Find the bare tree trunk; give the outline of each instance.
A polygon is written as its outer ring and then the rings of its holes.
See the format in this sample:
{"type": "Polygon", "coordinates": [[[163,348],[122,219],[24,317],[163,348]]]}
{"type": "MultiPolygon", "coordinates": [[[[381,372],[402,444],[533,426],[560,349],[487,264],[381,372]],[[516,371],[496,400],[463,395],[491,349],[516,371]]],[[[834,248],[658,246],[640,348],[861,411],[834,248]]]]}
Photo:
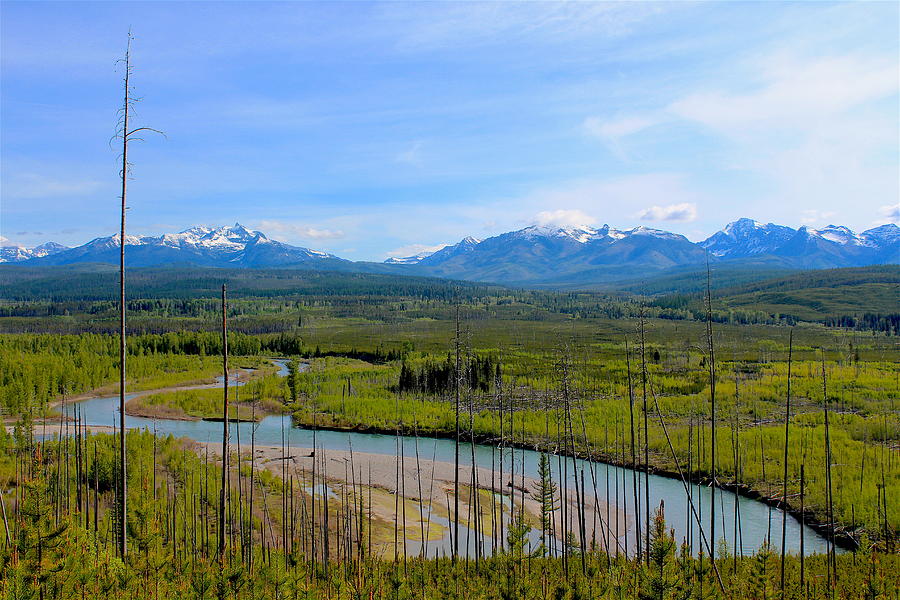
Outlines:
{"type": "Polygon", "coordinates": [[[118,552],[121,558],[125,559],[127,548],[127,484],[126,451],[125,397],[126,387],[126,337],[125,254],[126,234],[127,182],[129,169],[128,156],[129,142],[135,139],[134,134],[143,131],[162,133],[148,127],[129,128],[130,112],[135,99],[130,95],[130,78],[132,67],[130,61],[130,49],[132,37],[129,29],[126,51],[123,61],[125,67],[124,82],[124,97],[117,134],[122,139],[121,188],[121,207],[119,240],[120,246],[119,282],[120,286],[119,361],[120,372],[119,391],[119,427],[120,433],[118,487],[118,506],[120,517],[118,525],[118,552]]]}
{"type": "Polygon", "coordinates": [[[715,537],[717,469],[716,450],[717,452],[716,435],[717,420],[716,409],[716,381],[715,358],[712,329],[711,282],[709,264],[707,258],[707,275],[706,298],[707,307],[706,326],[708,357],[708,363],[710,379],[711,423],[711,454],[710,517],[710,560],[715,566],[716,535],[715,537]]]}
{"type": "MultiPolygon", "coordinates": [[[[629,400],[631,458],[632,479],[635,513],[636,553],[638,557],[642,557],[642,551],[640,513],[638,481],[637,471],[634,414],[634,394],[631,370],[630,355],[627,338],[625,340],[625,348],[627,372],[629,400]]],[[[627,539],[626,541],[626,558],[627,556],[627,539]]],[[[627,534],[627,524],[626,526],[626,536],[627,534]]]]}
{"type": "Polygon", "coordinates": [[[828,548],[827,555],[829,595],[833,597],[837,579],[834,538],[835,526],[833,510],[832,461],[830,430],[829,407],[829,399],[827,393],[827,384],[824,349],[822,355],[822,376],[824,411],[825,437],[826,483],[826,495],[828,518],[828,548]]]}
{"type": "Polygon", "coordinates": [[[457,559],[459,546],[459,453],[460,431],[460,381],[461,375],[460,370],[461,366],[460,361],[460,328],[459,301],[457,298],[456,310],[455,365],[455,434],[454,438],[455,458],[454,481],[454,521],[453,528],[454,530],[452,559],[454,563],[457,559]]]}
{"type": "Polygon", "coordinates": [[[651,527],[650,514],[649,479],[649,433],[647,399],[647,369],[645,351],[645,328],[644,309],[642,305],[640,319],[640,341],[641,363],[642,403],[644,426],[644,464],[643,468],[644,474],[644,507],[645,541],[646,559],[648,566],[650,563],[650,531],[651,527]]]}
{"type": "Polygon", "coordinates": [[[779,506],[782,510],[782,523],[780,589],[784,595],[785,579],[786,526],[788,516],[785,510],[784,511],[788,493],[788,472],[790,417],[791,387],[792,351],[793,329],[791,329],[789,335],[789,346],[787,380],[787,389],[785,423],[785,435],[783,459],[783,488],[779,506]]]}
{"type": "Polygon", "coordinates": [[[802,594],[805,587],[805,534],[804,530],[805,526],[804,500],[805,488],[805,465],[801,462],[800,473],[800,586],[802,594]]]}
{"type": "Polygon", "coordinates": [[[229,431],[228,426],[229,420],[228,411],[229,407],[228,386],[228,357],[227,334],[227,308],[226,285],[222,284],[222,328],[223,360],[223,431],[222,454],[222,477],[220,495],[218,554],[220,563],[224,563],[225,557],[226,533],[225,534],[228,502],[229,446],[229,431]]]}
{"type": "Polygon", "coordinates": [[[124,560],[127,549],[127,531],[126,526],[127,502],[125,418],[126,360],[126,329],[125,264],[126,218],[126,201],[128,166],[129,114],[131,104],[129,82],[131,72],[130,55],[131,34],[129,30],[127,47],[125,57],[124,96],[122,122],[122,147],[121,189],[120,258],[120,307],[119,350],[120,381],[119,392],[119,423],[120,435],[119,480],[118,484],[120,521],[118,533],[119,541],[118,548],[119,554],[124,560]]]}

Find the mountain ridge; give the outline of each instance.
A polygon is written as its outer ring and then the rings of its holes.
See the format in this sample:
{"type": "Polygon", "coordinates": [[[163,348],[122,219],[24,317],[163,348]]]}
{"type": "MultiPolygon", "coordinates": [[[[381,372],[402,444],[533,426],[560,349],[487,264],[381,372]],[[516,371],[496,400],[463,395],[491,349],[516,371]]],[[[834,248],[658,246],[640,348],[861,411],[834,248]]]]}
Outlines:
{"type": "MultiPolygon", "coordinates": [[[[126,237],[126,259],[131,267],[161,266],[179,264],[207,267],[263,268],[279,267],[367,272],[385,272],[526,285],[545,283],[563,285],[598,282],[636,268],[649,276],[669,269],[705,264],[708,259],[713,263],[798,269],[837,268],[900,262],[900,229],[894,224],[881,225],[857,234],[845,226],[829,225],[819,230],[803,225],[799,229],[741,218],[696,244],[680,234],[641,226],[623,230],[610,227],[534,225],[481,240],[469,237],[430,253],[425,252],[409,257],[388,259],[382,263],[350,261],[323,251],[287,244],[240,225],[216,227],[194,226],[177,233],[126,237]]],[[[50,242],[32,249],[6,246],[0,253],[0,262],[35,265],[58,265],[89,262],[116,264],[119,256],[119,235],[114,234],[71,248],[50,242]]]]}

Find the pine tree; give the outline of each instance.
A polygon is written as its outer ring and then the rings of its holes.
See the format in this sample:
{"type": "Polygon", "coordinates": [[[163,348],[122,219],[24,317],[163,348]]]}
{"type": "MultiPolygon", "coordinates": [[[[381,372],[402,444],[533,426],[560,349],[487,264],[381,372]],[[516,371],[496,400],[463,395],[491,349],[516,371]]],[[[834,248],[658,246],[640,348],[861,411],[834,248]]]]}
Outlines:
{"type": "Polygon", "coordinates": [[[661,501],[659,508],[655,511],[655,515],[650,533],[650,542],[647,549],[649,566],[646,588],[641,590],[640,596],[641,600],[664,600],[676,586],[674,579],[677,569],[675,563],[675,552],[676,544],[673,533],[669,532],[666,528],[664,512],[664,505],[661,501]]]}
{"type": "Polygon", "coordinates": [[[551,461],[546,453],[541,453],[538,466],[538,480],[532,493],[532,498],[540,504],[541,516],[542,547],[537,551],[541,556],[549,551],[548,536],[551,529],[553,518],[553,513],[558,507],[556,496],[559,487],[552,479],[551,461]]]}

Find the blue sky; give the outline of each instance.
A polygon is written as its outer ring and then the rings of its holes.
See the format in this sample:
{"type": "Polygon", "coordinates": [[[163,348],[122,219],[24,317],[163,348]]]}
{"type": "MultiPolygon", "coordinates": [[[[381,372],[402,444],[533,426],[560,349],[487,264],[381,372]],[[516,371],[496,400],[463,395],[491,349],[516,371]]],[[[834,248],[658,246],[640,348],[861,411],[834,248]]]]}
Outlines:
{"type": "Polygon", "coordinates": [[[515,3],[3,2],[2,13],[0,232],[10,242],[32,245],[51,239],[71,246],[117,230],[118,149],[109,147],[121,98],[121,71],[116,69],[130,25],[133,31],[134,86],[141,100],[136,121],[167,132],[132,147],[133,175],[129,193],[129,231],[136,234],[158,234],[191,226],[242,223],[289,243],[327,250],[347,258],[378,260],[473,236],[482,238],[535,223],[643,225],[680,232],[697,241],[742,215],[793,226],[839,223],[861,230],[896,219],[900,185],[898,94],[900,87],[900,10],[897,3],[515,3]]]}

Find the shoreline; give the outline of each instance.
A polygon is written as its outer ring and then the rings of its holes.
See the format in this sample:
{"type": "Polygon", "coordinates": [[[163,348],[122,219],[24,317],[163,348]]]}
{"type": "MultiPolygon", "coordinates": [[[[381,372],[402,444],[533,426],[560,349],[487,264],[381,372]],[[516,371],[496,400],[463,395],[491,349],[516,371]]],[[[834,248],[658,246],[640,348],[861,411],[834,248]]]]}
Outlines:
{"type": "MultiPolygon", "coordinates": [[[[792,516],[797,522],[807,526],[826,539],[833,535],[834,545],[842,549],[852,551],[858,548],[858,541],[840,523],[833,529],[818,519],[808,510],[801,513],[798,507],[787,504],[783,506],[779,498],[770,496],[746,485],[718,481],[717,487],[748,499],[760,502],[772,508],[779,509],[792,516]]],[[[560,456],[588,460],[600,465],[608,465],[631,470],[631,465],[599,453],[559,452],[560,456]]],[[[352,426],[337,426],[317,425],[316,429],[327,431],[367,433],[387,435],[395,435],[397,430],[364,425],[352,426]]],[[[148,412],[129,410],[126,404],[126,415],[149,418],[180,421],[199,421],[205,418],[185,415],[165,416],[148,412]]],[[[134,400],[151,394],[190,389],[199,389],[216,386],[216,382],[209,384],[178,386],[142,391],[128,401],[134,400]]],[[[102,387],[65,399],[66,403],[79,402],[109,395],[108,390],[118,385],[102,387]]],[[[434,431],[426,433],[400,429],[400,434],[411,437],[415,435],[422,439],[456,439],[453,432],[434,431]]],[[[651,465],[648,473],[669,479],[681,481],[683,476],[677,471],[651,465]]],[[[538,451],[546,450],[546,446],[507,440],[506,445],[520,449],[538,451]]],[[[697,485],[709,485],[713,482],[707,475],[695,475],[684,478],[687,483],[697,485]]],[[[475,434],[474,443],[493,446],[497,439],[495,435],[475,434]]],[[[46,427],[48,432],[56,433],[65,430],[57,423],[43,422],[35,423],[35,429],[46,427]]],[[[246,374],[256,370],[237,369],[234,381],[246,381],[250,379],[246,374]]],[[[109,426],[88,426],[89,431],[99,433],[111,433],[116,430],[109,426]]],[[[293,427],[312,431],[312,426],[292,420],[293,427]]],[[[5,424],[7,431],[12,431],[15,426],[8,419],[5,424]]],[[[642,470],[645,465],[637,464],[634,469],[642,470]]],[[[265,413],[260,415],[260,420],[271,414],[265,413]]],[[[50,406],[62,404],[61,399],[50,406]]]]}
{"type": "MultiPolygon", "coordinates": [[[[285,460],[290,462],[289,470],[301,481],[309,483],[305,477],[312,473],[313,462],[326,467],[325,482],[372,487],[400,497],[442,515],[450,515],[455,483],[453,463],[423,458],[406,457],[399,460],[393,455],[345,450],[316,449],[300,446],[255,445],[256,469],[263,468],[282,478],[285,460]],[[364,482],[363,473],[369,478],[364,482]]],[[[541,505],[532,495],[539,482],[536,478],[526,477],[523,486],[519,475],[504,471],[504,481],[499,481],[499,473],[486,467],[476,467],[478,492],[500,495],[514,506],[521,507],[523,495],[527,520],[540,523],[541,505]]],[[[610,530],[610,547],[621,547],[620,537],[632,523],[631,518],[617,506],[592,497],[583,501],[585,537],[589,541],[594,535],[599,546],[607,550],[604,532],[607,509],[619,536],[610,530]]],[[[471,465],[459,465],[460,502],[467,510],[471,508],[471,495],[462,491],[471,487],[473,474],[471,465]]],[[[221,442],[194,442],[198,449],[206,449],[217,458],[221,458],[221,442]]],[[[566,497],[570,515],[577,514],[577,491],[569,490],[566,497]]],[[[479,499],[480,512],[488,511],[487,520],[492,522],[491,511],[494,506],[491,500],[479,499]]],[[[250,445],[241,445],[241,464],[249,462],[250,445]]],[[[375,511],[375,516],[390,522],[394,517],[392,512],[375,511]]],[[[460,525],[470,527],[469,516],[464,519],[461,514],[460,525]]],[[[500,500],[504,523],[508,523],[509,510],[504,511],[500,500]]],[[[560,506],[556,507],[554,518],[561,519],[560,506]]],[[[557,529],[557,540],[563,542],[561,529],[557,529]]],[[[231,453],[237,453],[236,444],[230,444],[231,453]]],[[[416,519],[406,518],[408,522],[420,523],[416,519]]],[[[320,470],[316,477],[318,482],[323,475],[320,470]]],[[[484,514],[478,519],[483,523],[484,514]]]]}
{"type": "MultiPolygon", "coordinates": [[[[817,519],[808,509],[801,513],[798,508],[788,504],[783,506],[778,498],[767,495],[746,485],[718,481],[717,487],[748,499],[760,502],[772,508],[779,509],[790,515],[798,522],[809,527],[828,540],[832,532],[828,525],[817,519]]],[[[582,453],[556,452],[561,456],[590,461],[600,465],[608,465],[640,472],[645,468],[642,464],[633,465],[609,458],[599,453],[582,453]]],[[[384,428],[364,426],[350,426],[346,427],[317,425],[316,429],[328,431],[395,435],[397,431],[384,428]]],[[[838,531],[836,526],[833,536],[834,545],[844,550],[853,551],[859,548],[858,541],[845,531],[838,531]]],[[[436,431],[425,433],[400,429],[399,434],[410,437],[417,435],[421,439],[432,438],[450,440],[455,440],[455,434],[451,432],[436,431]]],[[[648,469],[650,474],[682,482],[682,476],[678,471],[650,465],[648,469]]],[[[514,440],[506,440],[505,445],[519,449],[540,452],[547,448],[540,445],[530,445],[514,440]]],[[[684,477],[684,481],[688,484],[709,486],[713,480],[706,475],[684,477]]],[[[497,438],[493,435],[474,434],[475,444],[493,446],[497,438]]],[[[301,429],[312,430],[311,426],[292,421],[293,426],[301,429]]],[[[466,444],[470,440],[460,440],[466,444]]]]}

